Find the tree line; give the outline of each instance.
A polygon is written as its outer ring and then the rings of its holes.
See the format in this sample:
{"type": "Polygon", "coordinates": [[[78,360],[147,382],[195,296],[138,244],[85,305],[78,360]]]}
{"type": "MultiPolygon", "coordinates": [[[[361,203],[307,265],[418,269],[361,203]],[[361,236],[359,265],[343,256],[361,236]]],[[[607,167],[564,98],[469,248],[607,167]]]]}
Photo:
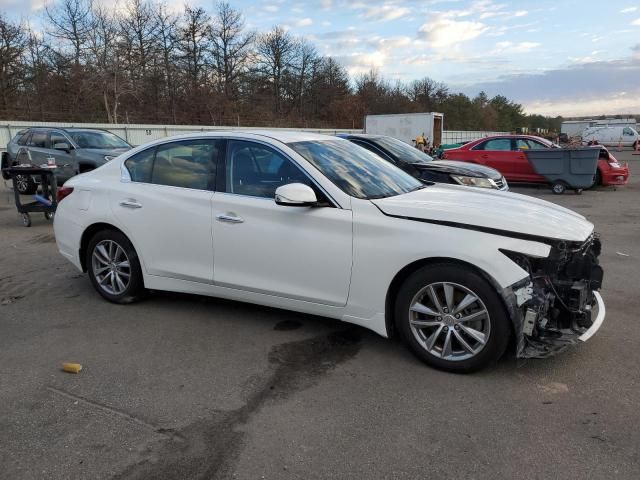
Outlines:
{"type": "Polygon", "coordinates": [[[243,13],[223,1],[216,4],[212,12],[186,4],[180,12],[171,11],[165,4],[144,0],[124,0],[116,12],[90,0],[59,0],[44,9],[42,32],[33,31],[29,26],[0,14],[0,117],[9,120],[127,123],[182,124],[295,127],[361,128],[365,114],[437,111],[445,114],[445,128],[452,130],[514,130],[519,127],[559,128],[560,119],[525,115],[522,106],[502,96],[489,97],[482,92],[474,98],[451,91],[445,84],[426,78],[407,83],[389,81],[374,70],[351,78],[345,68],[333,58],[320,55],[312,43],[278,25],[265,33],[246,29],[243,13]]]}

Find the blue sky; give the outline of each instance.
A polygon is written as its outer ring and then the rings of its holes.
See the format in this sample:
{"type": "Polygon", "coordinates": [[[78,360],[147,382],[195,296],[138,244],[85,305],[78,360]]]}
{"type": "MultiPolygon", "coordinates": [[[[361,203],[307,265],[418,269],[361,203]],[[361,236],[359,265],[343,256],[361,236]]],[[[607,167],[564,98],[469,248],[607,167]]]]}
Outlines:
{"type": "MultiPolygon", "coordinates": [[[[523,104],[528,112],[552,115],[593,115],[613,113],[640,113],[640,0],[621,1],[567,0],[504,1],[494,0],[314,0],[308,1],[264,0],[241,0],[229,2],[245,13],[248,28],[263,31],[275,25],[283,25],[296,35],[304,36],[315,44],[320,53],[335,56],[353,75],[375,68],[387,78],[407,81],[426,76],[445,82],[452,88],[472,95],[483,89],[490,95],[503,94],[523,104]]],[[[6,12],[36,20],[44,0],[0,0],[0,8],[6,12]]],[[[196,4],[211,8],[212,0],[192,0],[196,4]]],[[[179,9],[184,0],[164,0],[179,9]]],[[[117,0],[101,0],[111,3],[117,0]]]]}

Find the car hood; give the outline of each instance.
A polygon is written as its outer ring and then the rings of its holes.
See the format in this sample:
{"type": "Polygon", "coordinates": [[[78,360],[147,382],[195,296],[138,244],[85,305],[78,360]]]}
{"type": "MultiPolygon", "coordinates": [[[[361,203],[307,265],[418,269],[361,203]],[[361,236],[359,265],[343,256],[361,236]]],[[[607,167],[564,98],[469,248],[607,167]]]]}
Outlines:
{"type": "Polygon", "coordinates": [[[475,226],[484,229],[492,229],[565,241],[584,242],[593,231],[593,225],[580,214],[546,201],[519,194],[494,190],[478,189],[452,185],[437,184],[409,193],[382,199],[371,200],[384,214],[429,221],[461,224],[471,227],[475,226]]]}
{"type": "Polygon", "coordinates": [[[411,164],[418,169],[428,169],[432,171],[435,170],[444,173],[476,177],[489,178],[494,180],[498,180],[502,178],[502,174],[493,168],[466,162],[439,160],[423,164],[411,164]]]}

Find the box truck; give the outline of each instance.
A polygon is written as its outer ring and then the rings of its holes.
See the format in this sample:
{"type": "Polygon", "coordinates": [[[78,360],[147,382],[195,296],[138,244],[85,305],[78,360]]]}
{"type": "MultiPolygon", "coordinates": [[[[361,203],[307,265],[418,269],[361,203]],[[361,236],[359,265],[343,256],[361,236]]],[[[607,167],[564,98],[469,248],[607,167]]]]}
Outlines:
{"type": "Polygon", "coordinates": [[[430,144],[437,147],[442,143],[443,121],[443,114],[439,113],[430,112],[428,113],[394,114],[376,115],[367,115],[365,118],[365,133],[390,136],[411,145],[418,135],[424,134],[430,144]]]}

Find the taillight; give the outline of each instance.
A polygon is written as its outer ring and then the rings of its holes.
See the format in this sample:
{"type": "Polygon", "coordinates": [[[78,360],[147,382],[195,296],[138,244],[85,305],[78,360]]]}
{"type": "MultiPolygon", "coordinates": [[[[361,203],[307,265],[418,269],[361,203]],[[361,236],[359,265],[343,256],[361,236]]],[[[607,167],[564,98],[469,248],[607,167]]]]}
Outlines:
{"type": "Polygon", "coordinates": [[[73,192],[73,187],[66,187],[62,186],[57,189],[57,193],[56,198],[57,202],[59,203],[73,192]]]}

